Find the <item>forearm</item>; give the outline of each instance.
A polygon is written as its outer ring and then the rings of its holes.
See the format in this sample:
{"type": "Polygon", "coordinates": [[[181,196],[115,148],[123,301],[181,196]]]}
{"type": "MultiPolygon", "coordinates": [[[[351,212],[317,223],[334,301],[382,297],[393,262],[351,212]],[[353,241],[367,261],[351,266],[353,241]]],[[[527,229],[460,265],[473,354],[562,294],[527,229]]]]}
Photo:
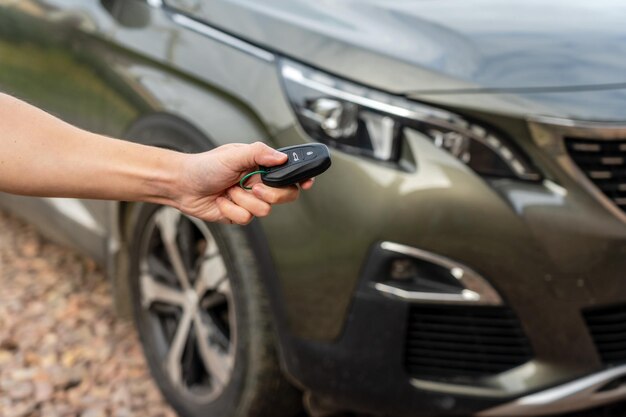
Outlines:
{"type": "Polygon", "coordinates": [[[139,201],[147,201],[172,205],[176,197],[178,175],[182,167],[184,155],[171,151],[108,138],[78,129],[34,107],[9,96],[0,94],[0,191],[32,196],[69,197],[139,201]]]}
{"type": "MultiPolygon", "coordinates": [[[[200,154],[186,154],[109,138],[78,129],[34,107],[9,96],[0,93],[0,191],[17,194],[37,196],[87,198],[150,202],[174,206],[184,213],[207,221],[246,224],[255,216],[260,217],[269,215],[271,205],[296,200],[300,189],[295,186],[273,188],[263,185],[258,177],[251,179],[249,183],[255,182],[250,193],[236,185],[247,172],[258,170],[258,166],[275,166],[287,162],[287,155],[260,142],[252,144],[228,144],[200,154]]],[[[301,182],[303,190],[313,186],[313,179],[301,182]]]]}

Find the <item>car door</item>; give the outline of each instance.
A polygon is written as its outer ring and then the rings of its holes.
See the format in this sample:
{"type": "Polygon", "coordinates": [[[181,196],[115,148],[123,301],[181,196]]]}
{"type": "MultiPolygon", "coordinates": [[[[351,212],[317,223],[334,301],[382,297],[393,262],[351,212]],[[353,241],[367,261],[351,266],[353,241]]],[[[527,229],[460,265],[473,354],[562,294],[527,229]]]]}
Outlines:
{"type": "MultiPolygon", "coordinates": [[[[116,94],[108,87],[106,62],[99,58],[100,44],[113,25],[113,21],[105,6],[107,2],[96,0],[23,0],[19,1],[0,1],[0,91],[17,96],[73,124],[90,131],[101,132],[104,126],[105,108],[115,108],[116,94]]],[[[106,215],[103,202],[84,200],[18,197],[0,193],[0,204],[35,224],[47,235],[57,240],[70,244],[99,259],[103,259],[106,230],[106,215]]]]}

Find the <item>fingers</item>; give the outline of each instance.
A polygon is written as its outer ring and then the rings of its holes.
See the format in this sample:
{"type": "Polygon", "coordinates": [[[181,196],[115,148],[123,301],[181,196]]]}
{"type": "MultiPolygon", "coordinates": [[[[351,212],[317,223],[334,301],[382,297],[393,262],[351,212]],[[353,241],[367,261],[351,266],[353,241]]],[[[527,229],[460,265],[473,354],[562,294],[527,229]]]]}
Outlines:
{"type": "Polygon", "coordinates": [[[272,148],[261,142],[256,142],[252,144],[241,144],[225,145],[221,150],[224,160],[230,168],[236,171],[244,171],[255,168],[259,165],[266,166],[273,166],[282,164],[287,161],[287,155],[272,148]]]}
{"type": "MultiPolygon", "coordinates": [[[[267,186],[261,183],[259,178],[252,185],[252,191],[255,196],[264,201],[270,204],[279,204],[292,202],[298,199],[299,195],[299,190],[297,186],[293,185],[292,186],[276,188],[267,186]]],[[[300,183],[300,187],[304,190],[308,190],[312,188],[315,180],[313,177],[300,183]]]]}
{"type": "MultiPolygon", "coordinates": [[[[221,197],[216,200],[219,209],[226,221],[243,225],[248,224],[255,217],[264,217],[270,214],[272,204],[277,204],[288,203],[297,200],[300,191],[298,187],[294,185],[286,187],[277,188],[269,187],[259,182],[253,185],[252,189],[252,193],[246,191],[236,186],[229,188],[226,193],[230,199],[221,197]]],[[[314,180],[310,179],[301,183],[302,189],[309,189],[313,186],[314,180]]]]}
{"type": "Polygon", "coordinates": [[[271,208],[270,204],[264,200],[260,199],[253,194],[246,191],[238,187],[232,187],[226,191],[231,200],[237,205],[243,208],[256,217],[263,217],[269,215],[271,208]]]}
{"type": "Polygon", "coordinates": [[[315,180],[315,178],[311,178],[309,179],[304,181],[300,183],[301,188],[304,190],[308,190],[312,188],[314,184],[315,180]]]}
{"type": "Polygon", "coordinates": [[[256,142],[248,146],[254,154],[254,165],[271,166],[280,165],[287,162],[288,158],[286,154],[282,152],[276,150],[261,142],[256,142]]]}
{"type": "Polygon", "coordinates": [[[267,186],[261,183],[257,183],[252,186],[252,193],[260,199],[270,204],[280,204],[295,201],[299,195],[299,191],[298,187],[294,185],[285,187],[276,188],[267,186]]]}
{"type": "Polygon", "coordinates": [[[250,212],[224,197],[219,197],[216,199],[216,203],[220,211],[224,218],[233,222],[241,225],[245,225],[249,223],[253,218],[253,216],[250,212]]]}
{"type": "Polygon", "coordinates": [[[224,218],[238,224],[243,225],[247,224],[252,220],[254,216],[259,217],[264,217],[270,214],[271,208],[269,203],[238,187],[232,187],[227,190],[227,195],[231,199],[220,197],[216,200],[219,209],[224,218]]]}

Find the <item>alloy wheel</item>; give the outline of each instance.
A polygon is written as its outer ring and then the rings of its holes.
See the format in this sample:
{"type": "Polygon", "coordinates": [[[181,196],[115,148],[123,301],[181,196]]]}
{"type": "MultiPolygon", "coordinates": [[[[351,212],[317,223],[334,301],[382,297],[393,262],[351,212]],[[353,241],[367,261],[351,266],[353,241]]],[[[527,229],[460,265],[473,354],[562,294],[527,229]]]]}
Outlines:
{"type": "Polygon", "coordinates": [[[228,274],[223,254],[211,230],[204,222],[184,215],[171,207],[160,207],[150,220],[141,238],[139,283],[142,313],[147,316],[155,343],[162,360],[162,365],[172,384],[201,401],[211,401],[219,396],[230,380],[233,371],[236,343],[236,332],[234,306],[228,274]]]}

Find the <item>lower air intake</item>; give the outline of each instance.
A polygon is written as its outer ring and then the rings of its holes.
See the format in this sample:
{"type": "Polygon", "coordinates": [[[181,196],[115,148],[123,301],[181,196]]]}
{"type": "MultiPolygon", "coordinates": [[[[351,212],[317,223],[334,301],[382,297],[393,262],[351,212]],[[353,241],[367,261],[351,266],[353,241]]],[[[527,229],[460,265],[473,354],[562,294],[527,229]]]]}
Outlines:
{"type": "Polygon", "coordinates": [[[510,309],[503,307],[479,306],[419,306],[415,305],[410,308],[407,333],[405,358],[406,367],[411,376],[422,379],[466,380],[500,373],[520,365],[531,359],[532,353],[529,343],[521,328],[518,320],[510,309]]]}

